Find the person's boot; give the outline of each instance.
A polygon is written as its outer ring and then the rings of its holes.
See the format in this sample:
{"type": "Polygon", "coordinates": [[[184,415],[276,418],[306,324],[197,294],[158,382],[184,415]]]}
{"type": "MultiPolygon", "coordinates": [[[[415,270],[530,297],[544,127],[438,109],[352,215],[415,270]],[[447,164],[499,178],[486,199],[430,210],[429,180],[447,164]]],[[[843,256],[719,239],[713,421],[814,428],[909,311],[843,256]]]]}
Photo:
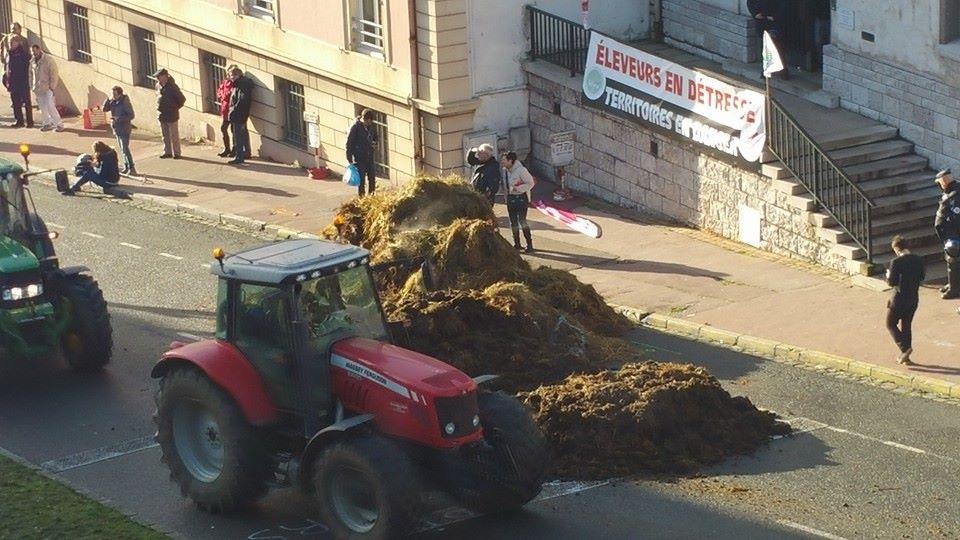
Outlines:
{"type": "Polygon", "coordinates": [[[532,236],[530,231],[527,227],[523,231],[526,242],[526,247],[525,252],[529,253],[534,251],[532,243],[532,236]]]}
{"type": "Polygon", "coordinates": [[[956,264],[948,264],[947,271],[947,277],[948,289],[941,296],[942,299],[953,299],[960,298],[960,269],[956,268],[956,264]]]}
{"type": "Polygon", "coordinates": [[[216,154],[220,157],[232,157],[233,155],[232,150],[226,147],[225,147],[222,152],[216,154]]]}
{"type": "Polygon", "coordinates": [[[513,233],[513,244],[515,249],[519,250],[523,249],[520,243],[520,236],[518,231],[514,230],[513,233]]]}

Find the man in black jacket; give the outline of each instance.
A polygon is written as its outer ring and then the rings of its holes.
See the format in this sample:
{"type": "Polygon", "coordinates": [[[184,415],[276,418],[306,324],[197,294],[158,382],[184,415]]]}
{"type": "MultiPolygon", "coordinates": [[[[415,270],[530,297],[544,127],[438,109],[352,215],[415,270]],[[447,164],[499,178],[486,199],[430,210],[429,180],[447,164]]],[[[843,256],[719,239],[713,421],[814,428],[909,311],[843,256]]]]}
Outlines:
{"type": "Polygon", "coordinates": [[[228,117],[233,135],[235,158],[227,163],[234,164],[240,164],[251,155],[248,129],[247,124],[249,118],[253,91],[253,81],[249,78],[244,76],[242,71],[238,66],[231,70],[230,76],[233,82],[230,98],[228,117]]]}
{"type": "Polygon", "coordinates": [[[376,172],[375,173],[374,150],[379,142],[373,124],[374,110],[364,109],[350,130],[348,136],[346,146],[346,153],[347,161],[356,165],[360,173],[360,183],[358,187],[359,196],[365,196],[365,178],[369,187],[368,192],[372,194],[375,190],[376,172]]]}
{"type": "Polygon", "coordinates": [[[468,164],[474,166],[472,181],[472,185],[476,191],[484,194],[493,206],[495,197],[499,189],[501,181],[500,168],[498,161],[494,157],[494,150],[492,146],[486,142],[476,147],[469,150],[467,157],[468,164]]]}
{"type": "Polygon", "coordinates": [[[936,174],[935,181],[943,192],[935,218],[935,228],[937,236],[944,247],[945,257],[947,264],[947,283],[941,290],[943,299],[949,299],[960,298],[960,185],[953,180],[950,169],[943,169],[936,174]]]}
{"type": "Polygon", "coordinates": [[[179,119],[179,110],[184,106],[186,99],[174,80],[165,68],[161,68],[153,75],[157,80],[157,106],[158,116],[164,148],[163,154],[159,157],[163,159],[170,158],[179,159],[181,154],[178,125],[179,119]]]}
{"type": "Polygon", "coordinates": [[[11,26],[11,34],[4,36],[5,52],[5,81],[10,93],[15,122],[10,127],[16,128],[23,127],[33,127],[32,106],[30,95],[30,64],[31,54],[28,48],[27,41],[21,34],[22,30],[19,23],[13,22],[11,26]]]}
{"type": "Polygon", "coordinates": [[[784,69],[780,72],[780,76],[785,79],[789,79],[789,72],[786,61],[783,55],[782,47],[785,20],[787,13],[788,5],[786,0],[747,0],[748,9],[755,22],[758,33],[762,38],[764,30],[770,34],[779,52],[784,69]]]}
{"type": "Polygon", "coordinates": [[[910,355],[913,351],[912,346],[912,332],[911,328],[912,320],[917,309],[919,300],[918,293],[919,286],[925,278],[925,266],[921,257],[912,253],[907,249],[905,240],[899,234],[892,239],[891,245],[897,257],[891,261],[887,274],[887,283],[895,289],[888,303],[888,309],[886,319],[886,326],[899,349],[900,353],[897,359],[900,364],[911,365],[910,355]]]}

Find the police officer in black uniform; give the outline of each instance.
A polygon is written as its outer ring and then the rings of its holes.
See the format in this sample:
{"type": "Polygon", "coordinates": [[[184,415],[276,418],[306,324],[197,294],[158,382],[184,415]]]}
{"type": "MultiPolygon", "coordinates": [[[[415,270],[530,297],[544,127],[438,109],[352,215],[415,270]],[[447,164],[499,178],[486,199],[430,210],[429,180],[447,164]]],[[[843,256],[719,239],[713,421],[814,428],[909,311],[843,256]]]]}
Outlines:
{"type": "Polygon", "coordinates": [[[936,215],[935,224],[935,229],[940,241],[944,246],[945,259],[947,263],[947,283],[941,290],[943,299],[949,299],[960,298],[960,184],[954,181],[950,169],[943,169],[936,174],[935,181],[943,192],[936,215]]]}

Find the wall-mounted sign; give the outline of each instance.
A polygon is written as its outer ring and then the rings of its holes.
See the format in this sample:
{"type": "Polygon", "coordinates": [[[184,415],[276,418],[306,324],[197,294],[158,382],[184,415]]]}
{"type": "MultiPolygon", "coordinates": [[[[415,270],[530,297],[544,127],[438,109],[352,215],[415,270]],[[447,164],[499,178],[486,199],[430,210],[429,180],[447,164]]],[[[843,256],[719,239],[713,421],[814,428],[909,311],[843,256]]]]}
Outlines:
{"type": "Polygon", "coordinates": [[[765,143],[764,108],[764,95],[754,90],[738,87],[629,46],[593,31],[588,49],[582,88],[584,104],[644,125],[650,126],[734,157],[753,162],[759,159],[765,143]]]}
{"type": "Polygon", "coordinates": [[[551,156],[551,162],[553,166],[558,167],[571,164],[574,160],[575,131],[565,131],[550,134],[551,156]]]}

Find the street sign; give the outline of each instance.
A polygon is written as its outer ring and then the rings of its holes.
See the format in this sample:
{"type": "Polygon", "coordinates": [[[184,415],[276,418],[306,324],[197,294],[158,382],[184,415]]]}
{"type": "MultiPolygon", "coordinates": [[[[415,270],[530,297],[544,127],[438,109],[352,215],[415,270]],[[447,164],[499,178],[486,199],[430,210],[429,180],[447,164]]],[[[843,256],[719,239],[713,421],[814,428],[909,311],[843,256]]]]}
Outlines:
{"type": "Polygon", "coordinates": [[[307,126],[308,147],[313,148],[319,148],[321,145],[320,137],[319,114],[316,112],[304,111],[302,117],[307,126]]]}
{"type": "Polygon", "coordinates": [[[551,155],[551,161],[553,166],[559,167],[573,163],[574,159],[575,131],[569,131],[553,133],[550,135],[551,155]]]}
{"type": "Polygon", "coordinates": [[[304,111],[302,114],[303,122],[310,124],[319,124],[319,113],[311,111],[304,111]]]}

